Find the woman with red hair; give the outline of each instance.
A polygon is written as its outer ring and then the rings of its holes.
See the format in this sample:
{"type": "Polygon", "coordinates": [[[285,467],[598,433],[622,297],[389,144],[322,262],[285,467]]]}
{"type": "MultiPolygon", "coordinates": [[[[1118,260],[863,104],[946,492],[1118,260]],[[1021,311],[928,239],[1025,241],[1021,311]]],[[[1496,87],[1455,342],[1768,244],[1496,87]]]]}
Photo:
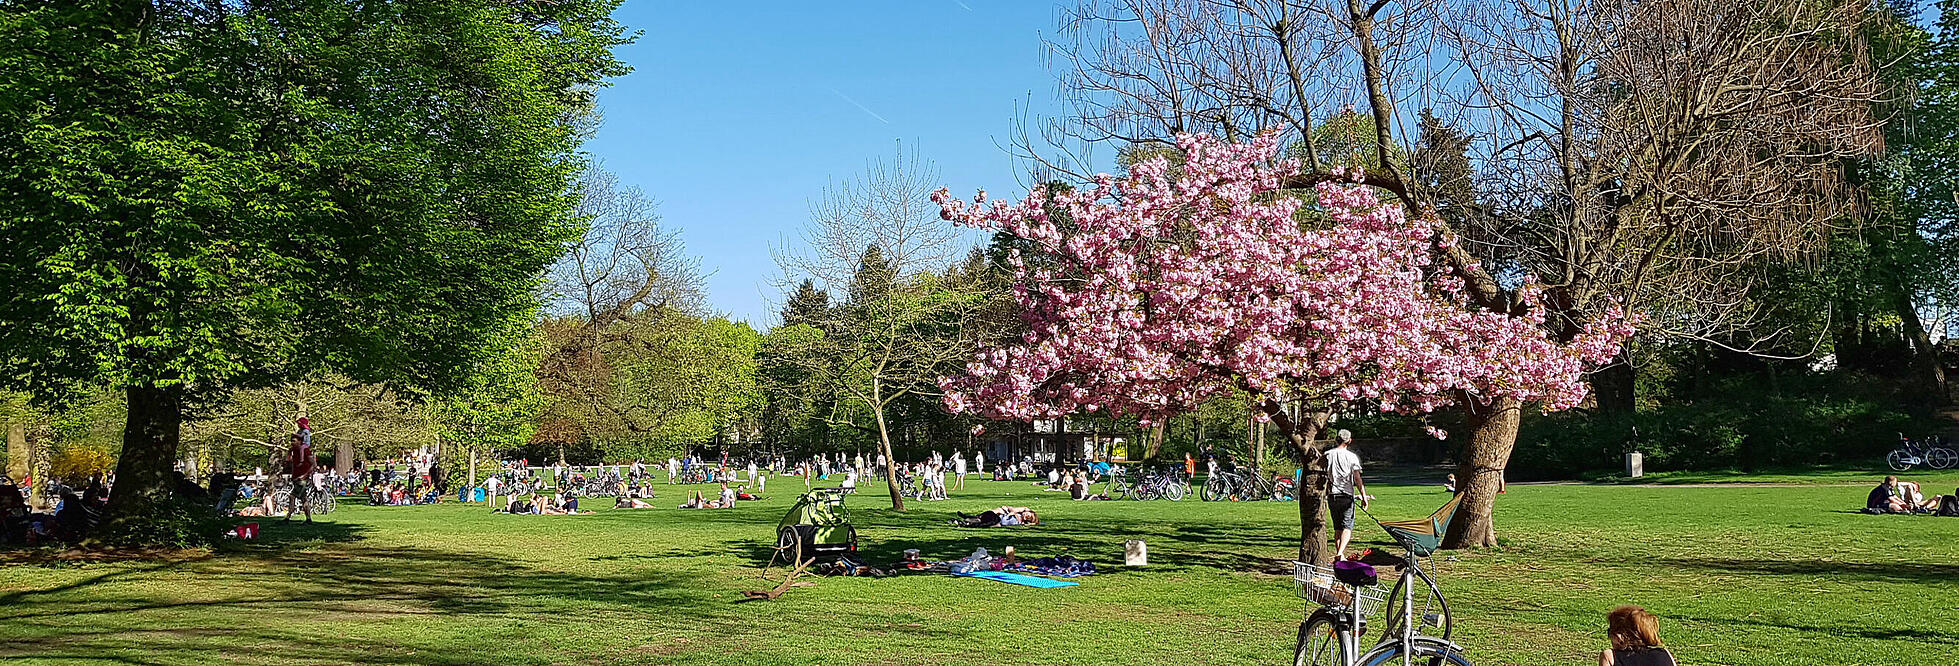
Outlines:
{"type": "Polygon", "coordinates": [[[1665,647],[1658,634],[1656,617],[1641,607],[1633,605],[1623,605],[1611,611],[1607,617],[1607,631],[1612,647],[1602,652],[1600,658],[1600,666],[1678,666],[1670,650],[1665,647]]]}

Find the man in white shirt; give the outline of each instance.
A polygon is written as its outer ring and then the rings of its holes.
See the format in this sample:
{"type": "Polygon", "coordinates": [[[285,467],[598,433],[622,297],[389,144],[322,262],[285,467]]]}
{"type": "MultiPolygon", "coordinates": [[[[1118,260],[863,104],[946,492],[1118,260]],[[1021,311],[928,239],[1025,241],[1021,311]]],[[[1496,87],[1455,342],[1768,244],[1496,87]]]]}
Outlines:
{"type": "Polygon", "coordinates": [[[1337,559],[1345,559],[1347,548],[1350,542],[1355,521],[1354,504],[1357,498],[1363,508],[1367,508],[1369,503],[1362,478],[1362,464],[1359,458],[1350,448],[1352,436],[1349,430],[1338,430],[1336,446],[1326,453],[1327,464],[1330,481],[1328,503],[1333,525],[1336,529],[1337,559]]]}
{"type": "Polygon", "coordinates": [[[488,500],[490,504],[494,507],[496,504],[498,492],[502,485],[502,481],[498,475],[492,475],[485,481],[484,485],[489,495],[488,500]]]}

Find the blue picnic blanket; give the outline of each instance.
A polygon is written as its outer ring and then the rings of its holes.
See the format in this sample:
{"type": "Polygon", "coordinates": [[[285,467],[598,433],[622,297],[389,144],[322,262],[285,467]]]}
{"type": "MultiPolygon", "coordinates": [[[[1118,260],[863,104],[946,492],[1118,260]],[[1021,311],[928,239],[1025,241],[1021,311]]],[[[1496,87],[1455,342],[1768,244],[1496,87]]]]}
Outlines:
{"type": "Polygon", "coordinates": [[[1038,588],[1053,588],[1079,585],[1078,583],[1066,581],[1060,581],[1015,573],[995,571],[975,571],[963,573],[954,573],[955,576],[979,578],[1020,585],[1038,588]]]}

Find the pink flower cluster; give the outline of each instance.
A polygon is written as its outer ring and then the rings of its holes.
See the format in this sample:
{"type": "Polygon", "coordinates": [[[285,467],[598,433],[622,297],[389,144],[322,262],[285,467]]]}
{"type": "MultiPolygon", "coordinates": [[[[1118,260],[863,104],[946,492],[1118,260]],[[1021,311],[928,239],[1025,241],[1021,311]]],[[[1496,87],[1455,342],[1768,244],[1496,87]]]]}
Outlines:
{"type": "Polygon", "coordinates": [[[1463,393],[1481,401],[1500,396],[1539,403],[1548,411],[1572,407],[1585,397],[1584,371],[1613,357],[1633,329],[1623,315],[1599,319],[1569,343],[1558,344],[1547,332],[1537,287],[1525,285],[1520,316],[1474,308],[1461,293],[1463,280],[1430,259],[1443,239],[1425,220],[1410,219],[1400,205],[1382,203],[1371,188],[1329,182],[1318,186],[1317,216],[1300,197],[1280,194],[1281,184],[1300,169],[1297,161],[1275,160],[1275,137],[1237,145],[1199,134],[1178,137],[1186,162],[1177,168],[1162,157],[1137,165],[1125,179],[1102,175],[1093,186],[1070,192],[1037,191],[1015,204],[979,196],[969,203],[939,191],[933,197],[948,221],[1025,238],[1044,252],[1039,261],[1014,255],[1015,291],[1028,331],[1018,343],[981,350],[960,375],[941,379],[949,410],[994,418],[1031,419],[1098,411],[1155,421],[1190,409],[1206,399],[1241,387],[1259,395],[1286,390],[1329,399],[1376,401],[1383,409],[1422,414],[1453,403],[1463,393]],[[1050,210],[1067,211],[1067,229],[1048,216],[1050,210]]]}

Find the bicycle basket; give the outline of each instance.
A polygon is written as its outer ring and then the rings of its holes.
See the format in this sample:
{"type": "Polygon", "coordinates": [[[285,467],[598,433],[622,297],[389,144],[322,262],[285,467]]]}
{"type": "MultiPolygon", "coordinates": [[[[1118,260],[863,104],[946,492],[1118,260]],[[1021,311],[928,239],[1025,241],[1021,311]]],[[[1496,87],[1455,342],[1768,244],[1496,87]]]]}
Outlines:
{"type": "Polygon", "coordinates": [[[1294,581],[1296,595],[1319,605],[1351,608],[1356,615],[1363,618],[1374,615],[1384,602],[1387,593],[1377,585],[1354,586],[1339,582],[1334,568],[1294,561],[1294,581]]]}

